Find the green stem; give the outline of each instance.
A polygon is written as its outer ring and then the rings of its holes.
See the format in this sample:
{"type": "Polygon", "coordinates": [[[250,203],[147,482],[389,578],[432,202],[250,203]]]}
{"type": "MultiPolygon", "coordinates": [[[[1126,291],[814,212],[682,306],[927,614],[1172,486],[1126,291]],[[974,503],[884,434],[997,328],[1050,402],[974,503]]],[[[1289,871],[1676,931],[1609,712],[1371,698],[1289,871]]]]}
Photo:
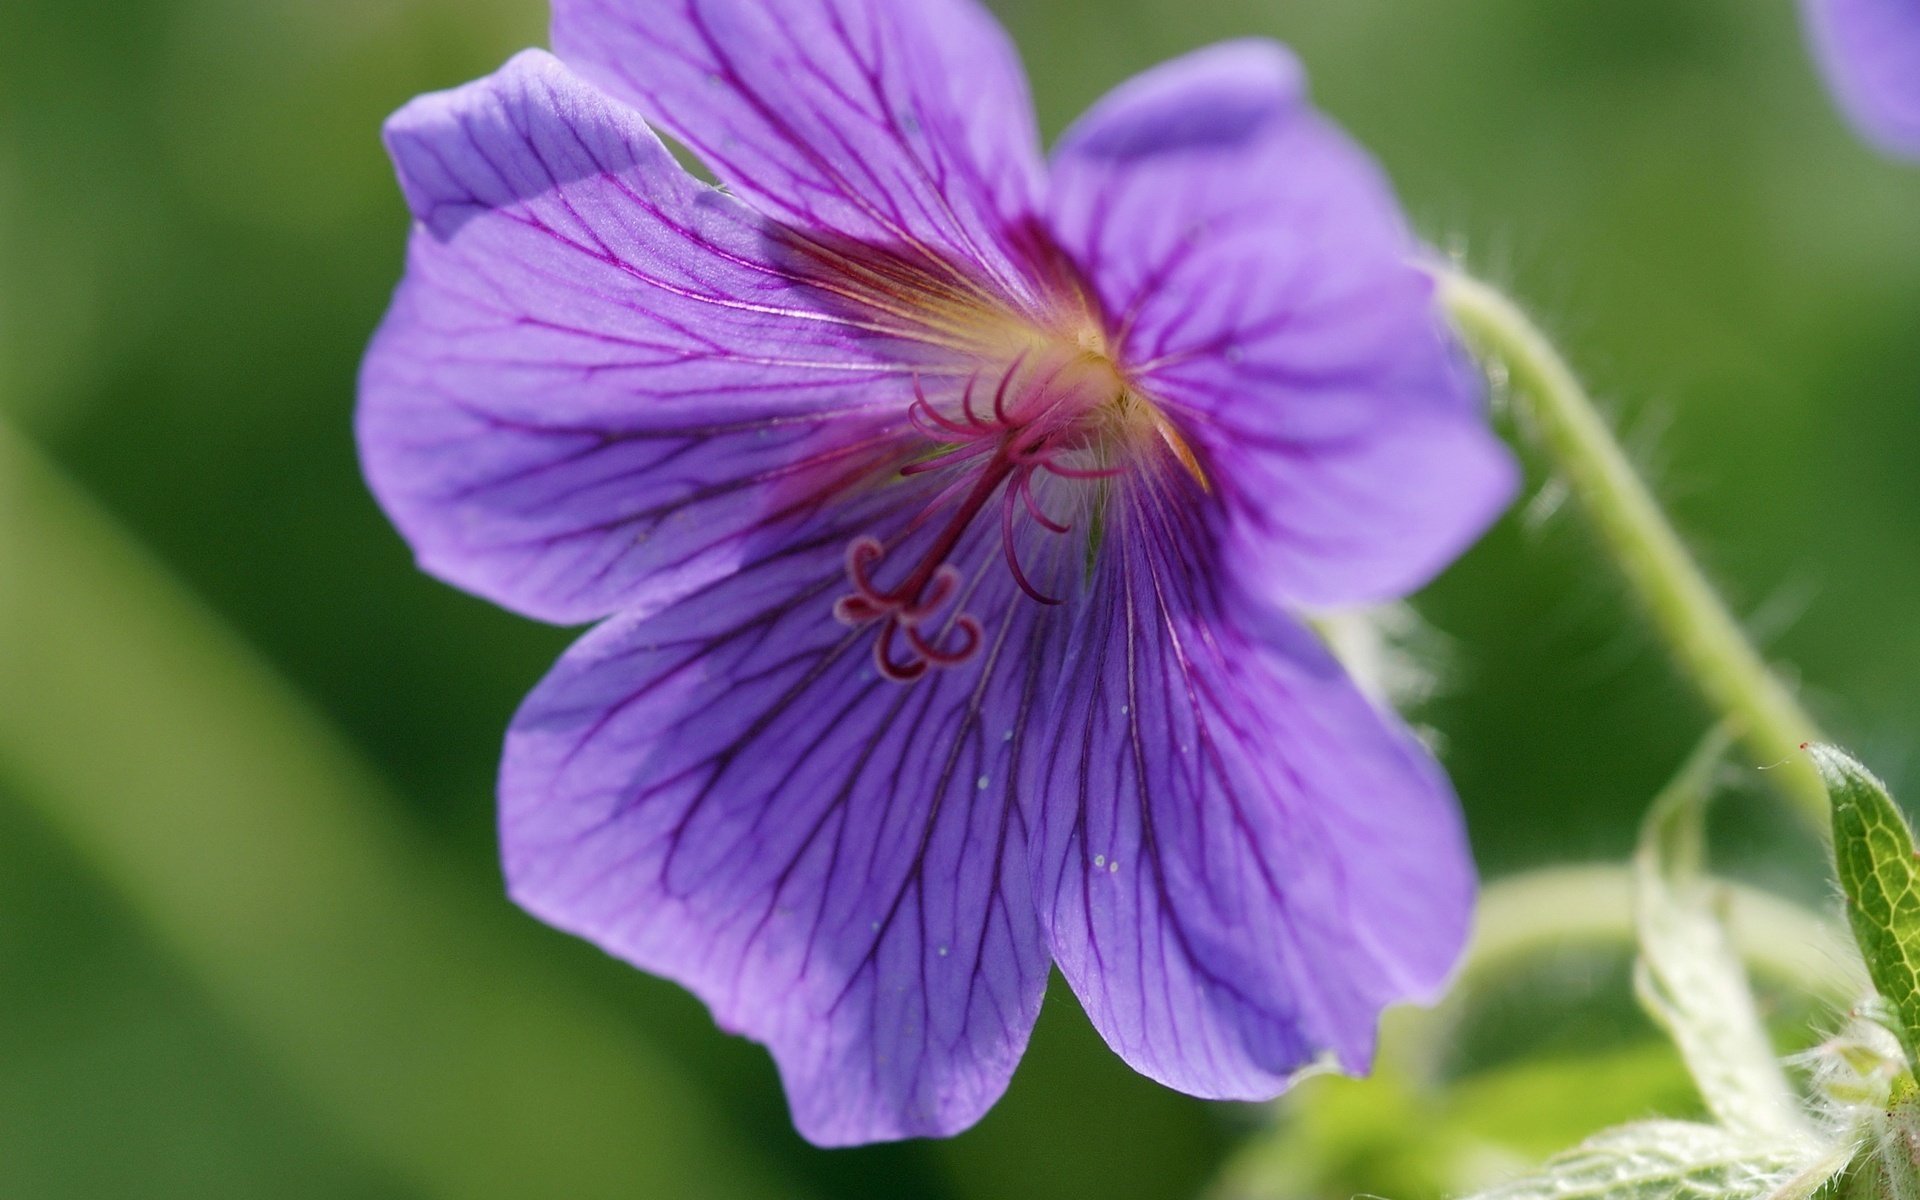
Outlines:
{"type": "MultiPolygon", "coordinates": [[[[1480,898],[1474,935],[1447,1000],[1434,1010],[1403,1009],[1390,1012],[1385,1042],[1390,1052],[1416,1078],[1434,1080],[1451,1031],[1479,991],[1494,986],[1541,956],[1575,950],[1630,950],[1637,942],[1633,871],[1625,864],[1591,864],[1537,869],[1488,884],[1480,898]]],[[[1844,930],[1800,906],[1742,884],[1715,879],[1709,886],[1736,953],[1756,976],[1842,1007],[1853,1002],[1868,986],[1844,930]]]]}
{"type": "Polygon", "coordinates": [[[1711,704],[1738,731],[1753,761],[1773,769],[1771,777],[1805,816],[1824,829],[1828,821],[1827,793],[1801,745],[1820,739],[1817,725],[1763,660],[1684,545],[1565,360],[1532,321],[1505,295],[1461,273],[1439,271],[1440,298],[1469,342],[1489,365],[1502,368],[1571,494],[1581,503],[1675,659],[1711,704]]]}
{"type": "MultiPolygon", "coordinates": [[[[1485,888],[1476,920],[1476,931],[1456,991],[1492,982],[1542,954],[1580,947],[1631,949],[1637,942],[1632,870],[1628,865],[1599,864],[1538,869],[1498,881],[1485,888]]],[[[1866,985],[1846,931],[1801,906],[1746,885],[1714,879],[1715,909],[1740,957],[1759,976],[1840,1005],[1853,1003],[1866,985]]]]}

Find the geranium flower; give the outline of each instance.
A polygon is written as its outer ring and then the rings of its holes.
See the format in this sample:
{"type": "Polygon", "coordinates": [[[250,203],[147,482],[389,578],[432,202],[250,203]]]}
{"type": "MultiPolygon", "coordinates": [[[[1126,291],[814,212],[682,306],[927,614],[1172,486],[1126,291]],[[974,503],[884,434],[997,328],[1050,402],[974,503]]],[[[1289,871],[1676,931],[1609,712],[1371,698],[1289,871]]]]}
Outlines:
{"type": "Polygon", "coordinates": [[[701,995],[721,1025],[771,1047],[802,1133],[823,1145],[955,1132],[977,1120],[1007,1086],[1056,964],[1109,1044],[1140,1072],[1199,1097],[1269,1098],[1316,1060],[1364,1070],[1383,1005],[1435,994],[1457,959],[1474,878],[1454,799],[1434,762],[1398,723],[1369,704],[1293,613],[1403,595],[1453,558],[1508,501],[1514,476],[1435,308],[1389,188],[1364,154],[1309,107],[1295,60],[1268,42],[1224,44],[1155,69],[1104,100],[1042,161],[1025,81],[1008,38],[971,0],[557,0],[553,56],[528,51],[491,78],[404,107],[386,133],[415,221],[407,274],[364,367],[358,428],[368,479],[427,571],[534,619],[601,623],[566,655],[512,721],[500,781],[502,851],[512,896],[534,914],[701,995]],[[653,128],[679,140],[726,183],[716,191],[679,167],[653,128]]]}
{"type": "Polygon", "coordinates": [[[1868,138],[1891,153],[1920,159],[1920,0],[1802,0],[1806,22],[1821,65],[1843,108],[1868,138]]]}

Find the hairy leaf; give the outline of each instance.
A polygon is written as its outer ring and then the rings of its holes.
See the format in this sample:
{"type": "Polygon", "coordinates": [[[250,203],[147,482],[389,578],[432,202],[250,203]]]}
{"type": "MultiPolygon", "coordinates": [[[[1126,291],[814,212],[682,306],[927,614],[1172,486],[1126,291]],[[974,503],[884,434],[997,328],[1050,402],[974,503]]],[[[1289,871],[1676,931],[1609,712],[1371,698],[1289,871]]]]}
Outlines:
{"type": "Polygon", "coordinates": [[[1916,862],[1913,836],[1904,816],[1881,782],[1862,765],[1836,748],[1820,746],[1811,751],[1830,793],[1837,873],[1847,900],[1848,917],[1875,989],[1886,1002],[1910,1064],[1915,1061],[1913,1033],[1920,1028],[1920,862],[1916,862]]]}
{"type": "Polygon", "coordinates": [[[1646,1011],[1673,1039],[1714,1117],[1733,1130],[1797,1140],[1810,1134],[1760,1019],[1746,975],[1711,904],[1711,887],[1702,870],[1703,810],[1714,772],[1729,742],[1723,735],[1711,738],[1653,805],[1643,825],[1635,860],[1635,906],[1641,954],[1636,970],[1636,990],[1646,1011]]]}
{"type": "Polygon", "coordinates": [[[1807,1200],[1846,1165],[1848,1156],[1839,1150],[1815,1151],[1803,1142],[1733,1132],[1717,1126],[1675,1121],[1654,1121],[1619,1127],[1549,1161],[1540,1171],[1481,1194],[1474,1200],[1807,1200]]]}
{"type": "Polygon", "coordinates": [[[1858,1142],[1863,1148],[1838,1192],[1842,1200],[1913,1200],[1920,1195],[1920,1119],[1920,1093],[1913,1092],[1910,1080],[1904,1093],[1883,1108],[1867,1114],[1858,1142]]]}

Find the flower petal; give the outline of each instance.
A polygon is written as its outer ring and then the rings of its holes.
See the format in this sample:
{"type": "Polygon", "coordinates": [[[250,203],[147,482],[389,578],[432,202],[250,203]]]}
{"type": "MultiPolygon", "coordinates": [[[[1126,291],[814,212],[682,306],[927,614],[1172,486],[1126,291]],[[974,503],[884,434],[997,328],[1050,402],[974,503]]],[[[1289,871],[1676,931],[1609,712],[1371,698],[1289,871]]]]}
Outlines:
{"type": "Polygon", "coordinates": [[[1017,301],[1029,287],[1015,225],[1034,212],[1043,177],[1037,130],[1023,69],[1008,36],[976,0],[577,0],[555,0],[552,38],[557,52],[692,148],[726,183],[763,212],[802,227],[828,229],[857,241],[929,251],[983,273],[1017,301]]]}
{"type": "Polygon", "coordinates": [[[1804,14],[1818,57],[1845,110],[1866,135],[1889,152],[1920,159],[1920,0],[1803,0],[1804,14]]]}
{"type": "Polygon", "coordinates": [[[1013,754],[1033,713],[1040,659],[1024,655],[1046,610],[1022,600],[975,538],[968,606],[985,620],[981,657],[903,685],[881,680],[873,666],[873,631],[845,629],[829,614],[847,579],[841,553],[858,519],[813,530],[750,568],[647,618],[618,617],[585,637],[527,700],[509,735],[501,781],[503,852],[512,895],[532,913],[701,995],[721,1025],[769,1045],[780,1067],[800,1132],[823,1146],[955,1132],[975,1122],[1003,1091],[1036,1018],[1048,967],[1028,891],[1024,822],[1013,799],[1013,754]]]}
{"type": "Polygon", "coordinates": [[[358,433],[368,481],[429,572],[537,619],[576,623],[633,605],[653,605],[736,566],[747,536],[860,467],[882,412],[894,421],[911,398],[909,349],[888,349],[849,312],[832,313],[814,288],[782,262],[780,243],[748,208],[687,176],[639,118],[572,77],[549,55],[528,51],[484,81],[412,102],[389,122],[387,138],[415,219],[407,274],[362,369],[358,433]]]}
{"type": "Polygon", "coordinates": [[[1295,60],[1277,44],[1249,41],[1218,46],[1169,63],[1119,88],[1071,130],[1056,153],[1055,232],[1097,288],[1130,370],[1194,443],[1225,504],[1231,547],[1254,590],[1288,607],[1360,604],[1405,595],[1454,558],[1506,504],[1515,489],[1514,466],[1486,426],[1473,377],[1446,333],[1390,188],[1361,151],[1309,107],[1295,60]]]}
{"type": "Polygon", "coordinates": [[[1380,1010],[1394,1001],[1432,998],[1451,972],[1467,932],[1475,876],[1454,799],[1438,768],[1410,736],[1369,705],[1326,652],[1294,623],[1211,575],[1190,549],[1208,541],[1200,512],[1167,496],[1165,480],[1131,492],[1115,519],[1089,605],[1072,638],[1053,717],[1028,760],[1036,899],[1057,964],[1109,1044],[1139,1071],[1185,1092],[1215,1098],[1270,1099],[1299,1071],[1327,1054],[1350,1072],[1369,1065],[1380,1010]]]}

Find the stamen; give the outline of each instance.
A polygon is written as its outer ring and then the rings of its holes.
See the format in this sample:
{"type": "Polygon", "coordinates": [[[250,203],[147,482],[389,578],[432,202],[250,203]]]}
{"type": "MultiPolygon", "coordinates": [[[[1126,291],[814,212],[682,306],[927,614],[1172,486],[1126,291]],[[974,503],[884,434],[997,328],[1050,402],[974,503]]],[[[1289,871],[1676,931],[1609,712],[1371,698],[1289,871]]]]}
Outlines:
{"type": "Polygon", "coordinates": [[[961,401],[962,411],[968,424],[976,430],[984,430],[991,428],[974,412],[973,403],[975,388],[979,379],[979,372],[975,372],[969,379],[964,388],[961,401]]]}
{"type": "Polygon", "coordinates": [[[918,559],[896,586],[883,589],[874,578],[889,550],[873,537],[856,538],[847,548],[846,569],[851,592],[833,606],[836,618],[850,627],[877,626],[872,652],[881,677],[904,684],[971,659],[985,642],[982,622],[957,607],[963,584],[961,572],[948,561],[998,492],[1002,558],[1014,583],[1032,601],[1052,607],[1064,602],[1040,590],[1022,563],[1017,539],[1022,516],[1051,534],[1067,535],[1073,526],[1048,514],[1035,490],[1035,478],[1041,471],[1068,481],[1098,481],[1122,475],[1127,468],[1069,465],[1067,460],[1103,446],[1103,429],[1114,428],[1115,412],[1126,416],[1127,388],[1100,356],[1082,353],[1035,363],[1028,348],[1007,359],[993,388],[990,413],[975,405],[986,373],[977,370],[966,378],[956,405],[936,406],[916,372],[907,417],[912,429],[933,443],[927,454],[900,468],[902,478],[915,478],[950,469],[952,474],[898,534],[901,543],[935,530],[918,559]]]}
{"type": "Polygon", "coordinates": [[[959,634],[959,644],[944,648],[926,635],[922,628],[958,593],[963,581],[958,569],[943,563],[927,574],[924,563],[898,590],[882,591],[872,580],[871,571],[885,556],[884,546],[871,537],[860,537],[849,544],[845,566],[855,594],[841,598],[834,606],[835,618],[855,628],[876,621],[884,622],[874,645],[876,667],[883,677],[895,682],[911,682],[923,676],[930,667],[955,666],[976,654],[983,639],[983,628],[974,617],[963,613],[953,618],[951,628],[959,634]],[[912,656],[902,660],[894,658],[895,636],[904,634],[912,656]]]}
{"type": "Polygon", "coordinates": [[[1046,529],[1056,534],[1065,535],[1071,531],[1071,524],[1053,521],[1041,508],[1032,490],[1032,472],[1028,471],[1020,475],[1017,481],[1017,489],[1029,513],[1036,522],[1046,529]]]}
{"type": "Polygon", "coordinates": [[[961,644],[952,650],[943,650],[932,646],[915,626],[906,626],[905,631],[911,645],[925,663],[935,666],[953,666],[965,661],[977,653],[984,635],[980,622],[970,615],[963,614],[955,620],[953,628],[962,635],[961,644]]]}
{"type": "Polygon", "coordinates": [[[1003,376],[994,396],[993,409],[996,419],[1004,426],[1010,423],[1005,407],[1005,402],[1014,380],[1028,356],[1028,351],[1022,350],[1013,360],[1003,376]]]}
{"type": "Polygon", "coordinates": [[[893,636],[898,626],[890,620],[882,629],[874,644],[874,656],[877,668],[882,677],[890,681],[900,683],[910,683],[922,677],[929,669],[930,659],[911,659],[903,664],[895,662],[891,655],[893,636]]]}
{"type": "Polygon", "coordinates": [[[928,615],[943,606],[959,590],[961,579],[958,570],[950,565],[942,565],[935,573],[912,611],[918,615],[928,615]]]}
{"type": "Polygon", "coordinates": [[[883,547],[877,540],[870,537],[856,538],[849,546],[846,556],[847,572],[856,589],[857,598],[873,601],[880,595],[879,590],[872,582],[869,574],[870,568],[883,559],[885,552],[883,547]]]}
{"type": "MultiPolygon", "coordinates": [[[[919,431],[939,441],[938,430],[968,439],[980,430],[980,425],[973,417],[969,406],[967,410],[968,422],[963,424],[941,414],[931,403],[925,393],[920,376],[916,373],[913,380],[915,402],[908,410],[909,419],[919,431]],[[927,429],[930,424],[934,429],[927,429]]],[[[970,379],[966,394],[970,397],[973,384],[970,379]]]]}
{"type": "Polygon", "coordinates": [[[1002,544],[1005,561],[1017,585],[1031,598],[1040,603],[1050,606],[1058,606],[1063,601],[1043,594],[1030,582],[1021,565],[1015,548],[1014,525],[1014,492],[1029,479],[1027,474],[1022,474],[1016,483],[1011,485],[1002,506],[1002,544]]]}

